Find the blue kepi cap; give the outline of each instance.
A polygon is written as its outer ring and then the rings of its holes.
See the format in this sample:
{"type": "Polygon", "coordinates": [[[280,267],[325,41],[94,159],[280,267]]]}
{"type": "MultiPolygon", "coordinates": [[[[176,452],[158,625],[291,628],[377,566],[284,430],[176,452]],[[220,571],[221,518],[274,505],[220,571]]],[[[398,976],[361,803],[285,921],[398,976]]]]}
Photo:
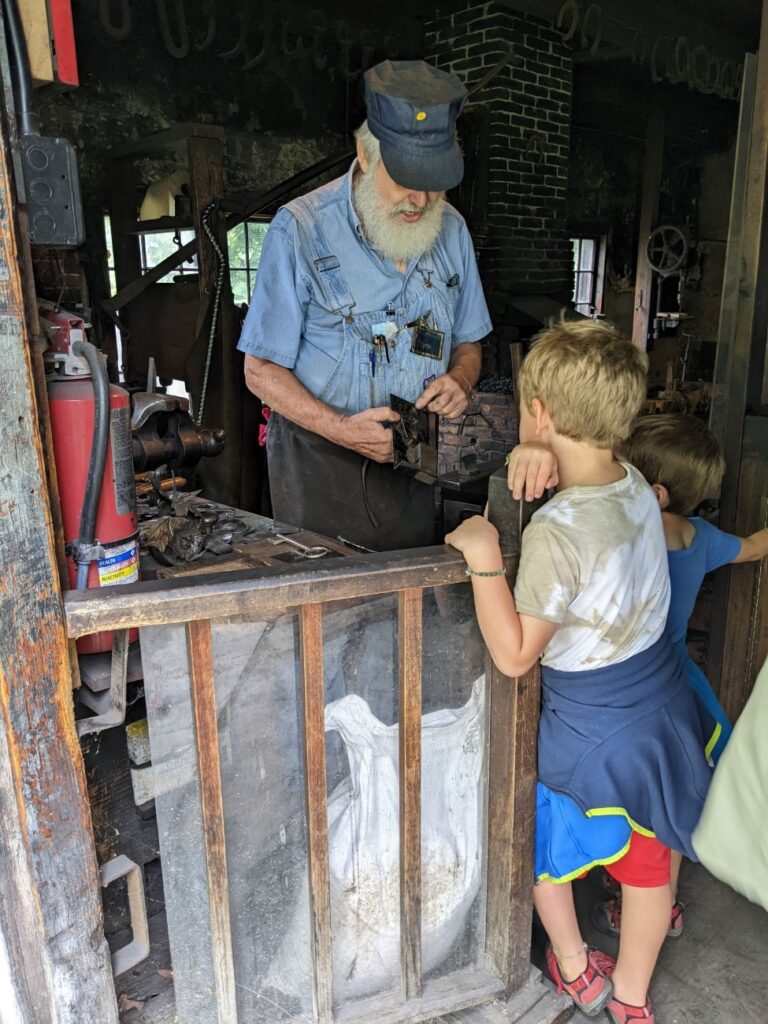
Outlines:
{"type": "Polygon", "coordinates": [[[456,140],[455,123],[467,99],[467,90],[457,76],[434,67],[423,61],[395,61],[385,60],[365,72],[365,94],[369,129],[380,143],[381,155],[388,174],[401,187],[419,191],[444,191],[459,185],[464,173],[463,156],[456,140]]]}

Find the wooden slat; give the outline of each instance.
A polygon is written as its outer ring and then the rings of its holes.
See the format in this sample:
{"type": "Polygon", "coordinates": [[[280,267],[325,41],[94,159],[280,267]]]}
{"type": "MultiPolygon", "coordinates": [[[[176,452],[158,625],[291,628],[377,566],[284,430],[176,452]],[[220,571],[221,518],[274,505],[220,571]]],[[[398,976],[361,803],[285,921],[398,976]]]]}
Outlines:
{"type": "MultiPolygon", "coordinates": [[[[510,995],[526,982],[530,969],[530,933],[532,913],[532,897],[537,735],[538,727],[540,683],[538,666],[519,679],[506,678],[487,655],[486,667],[490,704],[486,927],[486,951],[510,995]]],[[[496,526],[504,549],[513,553],[507,579],[512,586],[517,568],[523,528],[541,502],[530,503],[514,501],[506,483],[506,470],[500,470],[490,478],[488,492],[488,513],[490,521],[496,526]]]]}
{"type": "Polygon", "coordinates": [[[218,575],[213,573],[204,580],[193,577],[169,581],[161,580],[118,587],[69,592],[64,599],[69,636],[78,637],[102,630],[180,622],[258,612],[260,617],[287,607],[394,592],[408,589],[441,586],[465,582],[465,562],[462,556],[445,546],[396,552],[387,552],[218,575]]]}
{"type": "Polygon", "coordinates": [[[421,996],[421,910],[422,888],[421,859],[421,722],[422,700],[422,591],[416,588],[400,592],[398,602],[399,717],[400,849],[400,914],[401,946],[401,987],[407,1001],[421,996]]]}
{"type": "Polygon", "coordinates": [[[302,606],[300,614],[301,672],[303,699],[303,727],[307,812],[309,884],[315,1014],[320,1024],[329,1024],[333,1019],[332,953],[328,838],[326,760],[324,706],[323,636],[322,608],[319,604],[302,606]]]}
{"type": "Polygon", "coordinates": [[[392,992],[349,1003],[338,1010],[336,1016],[336,1024],[411,1024],[488,1002],[504,995],[504,986],[498,977],[489,972],[467,967],[446,976],[425,982],[422,995],[407,1003],[403,1003],[400,993],[392,992]]]}
{"type": "Polygon", "coordinates": [[[187,639],[203,824],[203,838],[207,873],[213,967],[219,1024],[237,1024],[237,1017],[230,917],[223,801],[219,754],[218,733],[210,620],[187,623],[187,639]]]}
{"type": "Polygon", "coordinates": [[[524,983],[530,970],[530,944],[533,891],[533,859],[536,771],[536,754],[539,700],[539,671],[537,667],[520,679],[509,679],[498,671],[488,656],[487,670],[490,692],[490,725],[487,872],[486,950],[510,994],[524,983]]]}

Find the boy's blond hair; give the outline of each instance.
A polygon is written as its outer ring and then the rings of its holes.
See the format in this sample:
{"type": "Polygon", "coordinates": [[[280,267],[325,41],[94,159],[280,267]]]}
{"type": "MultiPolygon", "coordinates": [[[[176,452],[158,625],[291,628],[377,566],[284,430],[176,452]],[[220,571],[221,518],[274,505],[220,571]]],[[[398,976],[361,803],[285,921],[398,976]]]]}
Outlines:
{"type": "Polygon", "coordinates": [[[538,334],[522,366],[519,383],[520,396],[531,413],[533,398],[538,398],[545,407],[558,433],[573,440],[588,442],[599,448],[615,448],[628,437],[646,396],[648,359],[645,354],[610,326],[595,320],[568,321],[562,319],[538,334]]]}
{"type": "Polygon", "coordinates": [[[682,515],[688,515],[706,498],[714,495],[720,485],[725,468],[725,460],[714,437],[704,422],[691,415],[683,414],[662,414],[643,417],[637,421],[627,442],[621,446],[621,454],[641,472],[650,485],[661,484],[668,490],[670,503],[667,511],[682,515]]]}

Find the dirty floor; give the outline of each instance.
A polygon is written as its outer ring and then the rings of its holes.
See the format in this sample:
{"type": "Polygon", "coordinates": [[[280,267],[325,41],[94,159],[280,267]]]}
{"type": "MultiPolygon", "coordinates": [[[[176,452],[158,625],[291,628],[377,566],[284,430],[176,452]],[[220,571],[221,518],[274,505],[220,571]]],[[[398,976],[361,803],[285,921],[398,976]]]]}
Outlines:
{"type": "MultiPolygon", "coordinates": [[[[768,913],[734,893],[699,866],[686,863],[681,876],[680,898],[687,904],[684,936],[665,944],[652,988],[657,1024],[764,1024],[768,1019],[768,913]]],[[[175,1016],[169,954],[163,912],[151,915],[152,952],[148,961],[115,980],[125,1010],[120,1015],[125,1024],[184,1024],[175,1016]]],[[[600,873],[595,870],[589,878],[575,885],[577,905],[587,941],[615,955],[618,943],[596,932],[589,923],[588,910],[592,901],[604,897],[600,885],[600,873]]],[[[480,1024],[489,1021],[510,1024],[518,1018],[497,1004],[484,1010],[450,1016],[450,1024],[480,1024]]],[[[544,936],[537,928],[534,937],[534,962],[541,966],[544,936]]],[[[541,1022],[537,1019],[530,1024],[564,1019],[552,1006],[541,1022]]],[[[573,1018],[574,1024],[583,1024],[590,1019],[578,1013],[573,1018]]],[[[150,894],[155,896],[159,878],[150,887],[150,894]]],[[[591,1020],[606,1024],[606,1015],[591,1020]]]]}
{"type": "MultiPolygon", "coordinates": [[[[685,933],[679,938],[665,942],[651,989],[657,1024],[764,1024],[768,1019],[768,913],[717,881],[699,865],[684,863],[678,897],[686,904],[685,933]]],[[[587,941],[616,956],[617,942],[600,934],[589,923],[588,911],[592,900],[603,898],[599,879],[600,873],[596,871],[575,887],[577,905],[587,941]]],[[[581,1024],[591,1019],[578,1013],[573,1019],[574,1024],[581,1024]]]]}

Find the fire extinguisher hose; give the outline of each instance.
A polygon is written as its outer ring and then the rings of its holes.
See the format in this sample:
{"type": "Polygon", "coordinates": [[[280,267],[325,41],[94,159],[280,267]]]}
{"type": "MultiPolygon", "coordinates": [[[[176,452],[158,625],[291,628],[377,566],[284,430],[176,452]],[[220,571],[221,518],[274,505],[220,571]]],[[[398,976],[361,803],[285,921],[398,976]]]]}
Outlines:
{"type": "MultiPolygon", "coordinates": [[[[81,356],[87,361],[91,374],[94,392],[94,431],[79,530],[78,547],[91,547],[94,543],[97,513],[104,473],[109,435],[110,415],[110,397],[107,370],[98,350],[92,343],[85,341],[75,341],[72,347],[73,354],[81,356]]],[[[78,564],[76,585],[77,589],[86,589],[91,558],[82,561],[76,556],[78,564]]]]}

